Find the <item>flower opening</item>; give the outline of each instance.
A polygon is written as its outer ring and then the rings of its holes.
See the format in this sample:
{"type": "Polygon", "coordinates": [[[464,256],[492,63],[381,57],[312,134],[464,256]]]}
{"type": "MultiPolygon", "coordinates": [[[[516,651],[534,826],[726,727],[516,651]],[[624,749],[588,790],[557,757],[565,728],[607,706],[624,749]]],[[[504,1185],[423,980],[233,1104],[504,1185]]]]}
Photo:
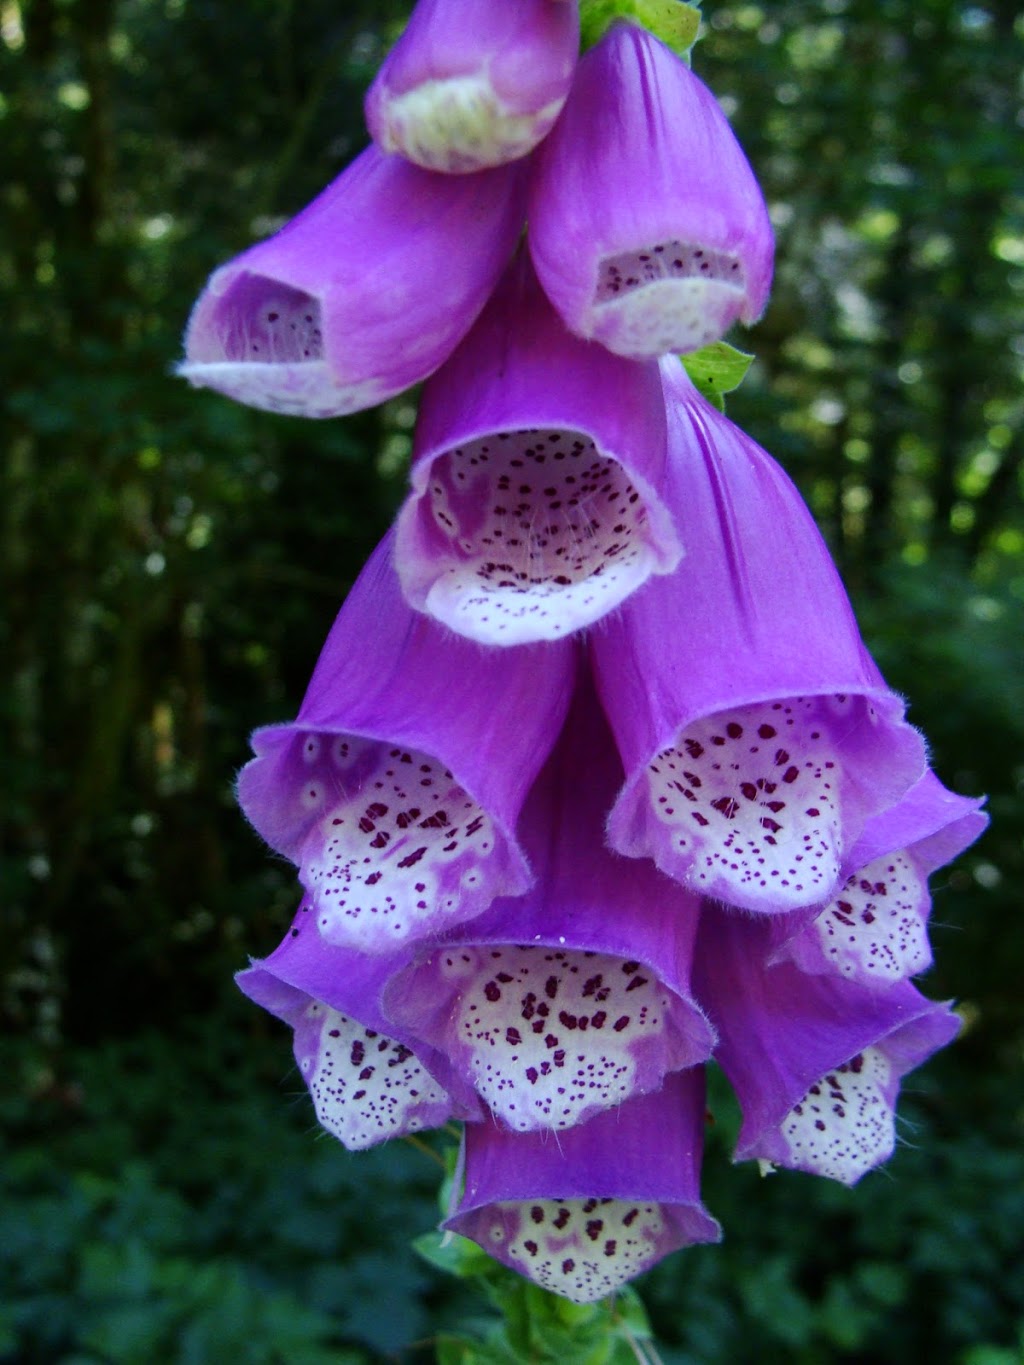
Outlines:
{"type": "Polygon", "coordinates": [[[411,492],[398,520],[396,562],[409,602],[456,631],[486,644],[511,645],[563,637],[612,611],[652,575],[667,573],[682,551],[659,491],[665,472],[664,432],[656,366],[634,366],[570,336],[544,299],[525,254],[520,254],[467,340],[425,387],[416,437],[411,492]]]}

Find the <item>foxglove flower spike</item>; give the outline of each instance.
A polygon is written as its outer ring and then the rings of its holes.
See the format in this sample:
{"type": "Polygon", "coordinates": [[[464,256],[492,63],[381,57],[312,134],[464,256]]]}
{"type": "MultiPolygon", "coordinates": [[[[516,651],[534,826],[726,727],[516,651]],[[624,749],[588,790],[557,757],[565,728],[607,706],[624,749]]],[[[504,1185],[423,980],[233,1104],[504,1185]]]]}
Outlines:
{"type": "Polygon", "coordinates": [[[464,173],[495,166],[528,154],[550,130],[566,99],[575,67],[579,40],[578,4],[539,0],[515,0],[514,5],[486,0],[418,0],[407,26],[383,64],[366,97],[366,119],[372,135],[383,151],[397,152],[430,171],[464,173]]]}
{"type": "Polygon", "coordinates": [[[465,1187],[457,1209],[443,1226],[475,1240],[489,1254],[546,1289],[581,1304],[605,1297],[681,1246],[720,1240],[720,1228],[700,1204],[699,1183],[705,1117],[702,1067],[670,1075],[658,1093],[635,1098],[589,1122],[560,1133],[512,1133],[490,1123],[469,1124],[465,1131],[465,1187]]]}
{"type": "Polygon", "coordinates": [[[632,857],[652,856],[659,867],[695,891],[755,912],[775,913],[823,903],[836,888],[844,861],[868,818],[893,805],[926,768],[922,738],[903,719],[903,702],[886,688],[859,637],[850,604],[815,524],[793,485],[771,458],[696,392],[678,361],[668,357],[662,365],[668,403],[670,466],[669,497],[687,542],[687,554],[673,575],[652,580],[591,634],[591,651],[599,691],[626,769],[626,782],[608,821],[611,845],[632,857]]]}
{"type": "Polygon", "coordinates": [[[435,371],[465,334],[485,302],[514,248],[523,219],[523,175],[516,165],[457,178],[434,175],[370,147],[282,230],[215,271],[195,306],[188,325],[180,374],[197,387],[208,387],[256,408],[314,418],[339,416],[378,404],[435,371]]]}
{"type": "Polygon", "coordinates": [[[536,887],[518,900],[501,898],[471,924],[453,931],[390,981],[382,1008],[409,1033],[449,1056],[468,1090],[475,1089],[505,1125],[520,1131],[542,1128],[566,1129],[636,1094],[658,1089],[666,1073],[689,1067],[710,1057],[715,1037],[690,995],[689,976],[700,902],[648,864],[620,858],[603,847],[603,819],[622,774],[589,678],[582,677],[562,739],[527,802],[521,824],[521,841],[537,873],[536,887]]]}
{"type": "Polygon", "coordinates": [[[680,59],[641,27],[619,22],[580,60],[570,97],[555,128],[534,156],[529,201],[529,243],[541,283],[571,330],[634,358],[692,351],[720,338],[734,321],[755,322],[766,305],[772,274],[773,238],[767,210],[756,180],[714,96],[680,59]]]}
{"type": "Polygon", "coordinates": [[[396,564],[408,601],[455,631],[488,644],[510,645],[563,637],[611,611],[650,576],[671,572],[682,550],[660,493],[666,475],[664,417],[656,364],[633,364],[569,335],[544,297],[525,253],[519,253],[472,332],[424,388],[415,438],[410,494],[397,520],[396,564]]]}
{"type": "Polygon", "coordinates": [[[447,634],[429,619],[410,610],[402,598],[391,561],[393,537],[389,534],[377,548],[338,615],[295,722],[258,729],[252,740],[257,757],[241,771],[238,796],[248,818],[273,848],[297,864],[325,940],[371,953],[385,953],[481,913],[497,895],[519,895],[530,885],[531,875],[514,833],[522,803],[559,733],[572,688],[573,652],[569,644],[497,654],[447,634]]]}

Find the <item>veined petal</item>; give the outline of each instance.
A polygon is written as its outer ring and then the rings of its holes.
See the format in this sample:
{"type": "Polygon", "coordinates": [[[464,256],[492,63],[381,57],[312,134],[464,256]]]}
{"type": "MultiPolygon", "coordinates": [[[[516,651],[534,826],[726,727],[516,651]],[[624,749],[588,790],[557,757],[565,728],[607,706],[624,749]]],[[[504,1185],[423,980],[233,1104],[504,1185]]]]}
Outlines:
{"type": "Polygon", "coordinates": [[[671,576],[652,580],[590,636],[595,675],[628,777],[609,819],[609,840],[623,854],[652,857],[663,871],[709,897],[757,912],[771,913],[822,904],[836,889],[848,854],[870,817],[894,805],[926,768],[922,737],[903,720],[903,701],[887,689],[860,639],[847,596],[815,525],[795,488],[771,458],[696,393],[676,359],[662,365],[668,403],[671,476],[666,490],[687,542],[687,555],[671,576]]]}
{"type": "Polygon", "coordinates": [[[393,978],[383,999],[386,1014],[448,1056],[469,1092],[474,1089],[503,1123],[519,1131],[546,1128],[564,1130],[636,1094],[658,1089],[666,1074],[708,1059],[715,1037],[690,995],[688,981],[700,903],[650,865],[615,856],[602,843],[604,813],[621,778],[612,740],[588,679],[583,677],[559,745],[532,792],[520,823],[524,847],[539,875],[535,889],[518,899],[499,899],[469,926],[454,932],[393,978]]]}
{"type": "Polygon", "coordinates": [[[947,790],[933,773],[928,772],[893,809],[871,819],[848,860],[853,870],[829,904],[815,913],[806,927],[789,926],[794,917],[773,920],[772,935],[777,944],[772,961],[790,960],[807,973],[834,972],[865,986],[886,987],[928,969],[932,961],[926,926],[931,906],[927,878],[934,869],[952,860],[980,835],[989,821],[980,809],[982,800],[960,796],[947,790]]]}
{"type": "Polygon", "coordinates": [[[368,129],[384,151],[397,152],[430,171],[467,173],[526,156],[549,131],[567,98],[580,41],[577,3],[557,4],[549,0],[518,0],[513,4],[495,4],[493,0],[418,0],[407,26],[383,64],[368,93],[365,106],[368,129]]]}
{"type": "Polygon", "coordinates": [[[580,60],[570,97],[555,128],[535,154],[530,187],[529,242],[540,280],[567,325],[581,336],[596,339],[618,353],[636,358],[695,350],[721,337],[734,321],[754,322],[765,307],[772,274],[773,238],[766,207],[755,178],[714,96],[680,59],[641,27],[619,22],[580,60]]]}
{"type": "Polygon", "coordinates": [[[337,616],[296,721],[258,730],[252,740],[257,757],[242,770],[238,797],[248,818],[275,850],[297,863],[321,933],[328,942],[384,954],[481,913],[497,895],[519,895],[530,885],[531,876],[514,831],[527,792],[556,739],[571,694],[572,650],[568,644],[497,654],[452,637],[404,604],[391,563],[392,535],[379,545],[337,616]]]}
{"type": "Polygon", "coordinates": [[[455,1103],[442,1082],[450,1069],[444,1057],[408,1039],[384,1020],[379,1008],[381,990],[398,963],[324,945],[311,921],[309,900],[302,903],[295,921],[279,948],[269,957],[235,976],[241,991],[293,1028],[295,1060],[309,1089],[320,1124],[351,1150],[360,1150],[391,1138],[443,1124],[453,1117],[478,1117],[479,1106],[455,1103]]]}
{"type": "Polygon", "coordinates": [[[308,417],[332,417],[373,406],[417,382],[436,369],[470,328],[510,256],[522,225],[524,179],[516,166],[455,178],[431,174],[371,146],[285,228],[215,271],[195,306],[188,325],[181,374],[196,386],[212,388],[253,407],[308,417]]]}
{"type": "Polygon", "coordinates": [[[656,1094],[634,1098],[580,1126],[558,1133],[512,1133],[488,1122],[467,1125],[465,1132],[465,1187],[457,1209],[443,1226],[474,1240],[493,1257],[552,1292],[581,1304],[599,1300],[683,1245],[720,1240],[720,1228],[700,1204],[699,1182],[705,1112],[702,1068],[671,1074],[656,1094]]]}
{"type": "Polygon", "coordinates": [[[707,907],[702,917],[695,964],[696,993],[721,1035],[715,1055],[735,1091],[744,1115],[734,1159],[757,1159],[852,1184],[891,1155],[895,1144],[894,1109],[901,1077],[955,1037],[960,1023],[947,1005],[928,1001],[906,980],[883,992],[866,989],[839,976],[806,975],[789,963],[765,966],[771,930],[767,923],[707,907]]]}
{"type": "Polygon", "coordinates": [[[652,575],[666,574],[678,563],[681,547],[660,494],[665,475],[664,416],[656,365],[634,365],[569,335],[538,287],[526,254],[520,253],[466,340],[424,388],[415,440],[411,492],[397,521],[396,563],[408,601],[453,630],[487,644],[509,645],[563,637],[610,612],[652,575]]]}

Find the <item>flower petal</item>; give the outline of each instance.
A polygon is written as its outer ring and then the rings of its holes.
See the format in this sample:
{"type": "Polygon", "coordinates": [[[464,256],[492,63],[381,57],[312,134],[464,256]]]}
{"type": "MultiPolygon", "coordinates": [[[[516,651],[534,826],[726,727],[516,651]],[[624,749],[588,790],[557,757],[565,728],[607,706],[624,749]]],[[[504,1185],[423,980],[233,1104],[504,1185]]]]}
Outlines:
{"type": "Polygon", "coordinates": [[[418,0],[407,26],[383,64],[366,97],[366,120],[372,135],[384,151],[397,152],[430,171],[465,173],[500,164],[528,154],[551,128],[565,101],[575,67],[579,38],[577,4],[554,4],[549,0],[517,0],[514,5],[496,4],[491,0],[418,0]]]}
{"type": "Polygon", "coordinates": [[[701,1068],[672,1074],[657,1094],[635,1098],[587,1123],[560,1133],[511,1133],[489,1123],[468,1124],[465,1133],[465,1188],[457,1209],[443,1226],[473,1239],[495,1258],[552,1292],[578,1303],[592,1302],[616,1290],[670,1252],[688,1244],[718,1241],[721,1229],[700,1205],[699,1174],[703,1143],[704,1088],[701,1068]]]}
{"type": "Polygon", "coordinates": [[[394,977],[385,995],[384,1010],[410,1033],[448,1055],[468,1089],[475,1088],[497,1117],[513,1129],[568,1128],[634,1095],[659,1088],[665,1075],[709,1058],[714,1035],[690,996],[689,973],[700,903],[649,865],[617,857],[602,845],[603,815],[621,777],[611,738],[588,679],[581,681],[563,737],[527,802],[521,826],[524,847],[539,875],[536,888],[520,899],[497,899],[486,913],[394,977]]]}
{"type": "Polygon", "coordinates": [[[744,1115],[734,1159],[758,1159],[851,1184],[891,1155],[895,1143],[894,1114],[900,1078],[955,1037],[960,1023],[947,1005],[928,1001],[907,981],[883,992],[868,990],[839,976],[806,975],[791,964],[764,965],[770,944],[769,924],[708,907],[702,917],[695,964],[697,995],[721,1035],[715,1055],[737,1094],[744,1115]]]}
{"type": "Polygon", "coordinates": [[[436,369],[466,333],[488,297],[516,242],[523,216],[523,179],[515,166],[456,178],[434,175],[370,147],[282,230],[214,272],[195,306],[188,325],[180,374],[196,386],[212,388],[252,407],[309,417],[332,417],[373,406],[417,382],[436,369]]]}
{"type": "Polygon", "coordinates": [[[311,1094],[318,1121],[350,1150],[361,1150],[392,1137],[443,1124],[453,1117],[476,1117],[479,1106],[455,1103],[442,1082],[450,1070],[445,1059],[387,1024],[379,1011],[380,992],[396,964],[330,947],[321,941],[310,919],[310,902],[304,901],[288,934],[276,952],[237,975],[236,980],[243,993],[293,1027],[295,1060],[311,1094]]]}
{"type": "Polygon", "coordinates": [[[763,312],[772,278],[773,236],[761,191],[718,103],[688,67],[649,33],[631,23],[617,23],[580,61],[571,93],[559,122],[535,155],[530,188],[529,244],[542,284],[570,329],[635,359],[697,349],[720,338],[736,318],[751,323],[763,312]]]}
{"type": "Polygon", "coordinates": [[[894,808],[870,820],[848,861],[854,869],[836,896],[803,927],[790,916],[773,922],[772,933],[777,946],[772,961],[791,960],[805,973],[836,972],[865,986],[886,987],[927,969],[932,959],[926,928],[931,905],[927,882],[930,871],[954,858],[978,837],[988,823],[977,799],[958,796],[944,788],[935,775],[929,771],[894,808]]]}
{"type": "Polygon", "coordinates": [[[656,365],[633,365],[568,335],[546,301],[524,253],[519,255],[466,341],[424,388],[415,442],[411,492],[397,520],[396,564],[409,602],[459,633],[486,643],[508,645],[562,637],[610,612],[651,576],[672,571],[682,551],[659,492],[665,473],[664,418],[656,365]]]}
{"type": "Polygon", "coordinates": [[[572,655],[569,645],[494,654],[447,635],[430,620],[409,610],[401,596],[391,562],[391,535],[380,544],[339,613],[295,722],[257,730],[253,742],[257,756],[239,776],[239,799],[249,819],[273,847],[299,865],[302,882],[312,896],[321,933],[328,941],[370,952],[385,952],[481,913],[496,895],[521,895],[532,879],[514,833],[520,808],[557,735],[571,691],[572,655]]]}
{"type": "Polygon", "coordinates": [[[600,693],[626,769],[627,780],[608,821],[611,845],[629,856],[646,856],[695,891],[753,911],[771,913],[822,903],[835,890],[846,857],[868,818],[894,804],[925,769],[922,738],[903,720],[903,702],[888,690],[862,644],[848,600],[813,520],[793,486],[772,459],[697,394],[677,360],[662,364],[669,407],[670,499],[687,540],[687,556],[671,576],[652,580],[591,636],[591,651],[600,693]]]}

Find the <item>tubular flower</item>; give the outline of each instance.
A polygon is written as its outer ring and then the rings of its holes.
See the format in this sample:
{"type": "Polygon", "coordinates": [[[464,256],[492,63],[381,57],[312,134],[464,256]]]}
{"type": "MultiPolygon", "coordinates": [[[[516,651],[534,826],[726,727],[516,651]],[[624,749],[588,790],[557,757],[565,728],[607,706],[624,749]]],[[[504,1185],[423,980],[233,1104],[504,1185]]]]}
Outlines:
{"type": "Polygon", "coordinates": [[[556,127],[535,154],[529,198],[529,244],[541,282],[570,329],[623,355],[639,358],[694,350],[721,337],[734,321],[754,322],[765,308],[771,281],[774,239],[760,188],[714,96],[678,57],[642,28],[620,21],[580,60],[570,97],[556,127]]]}
{"type": "Polygon", "coordinates": [[[794,917],[773,921],[771,935],[779,944],[772,961],[790,960],[805,973],[836,973],[866,987],[885,988],[928,969],[933,959],[926,929],[931,906],[927,877],[937,868],[953,860],[980,835],[988,823],[979,799],[960,796],[947,790],[933,773],[928,772],[895,807],[871,820],[847,861],[852,871],[828,905],[814,913],[809,924],[786,932],[794,917]]]}
{"type": "Polygon", "coordinates": [[[490,294],[515,245],[523,218],[523,176],[514,165],[458,178],[433,175],[371,146],[308,206],[277,233],[214,272],[194,308],[185,336],[185,359],[178,372],[192,382],[258,408],[314,418],[337,416],[378,404],[433,372],[464,336],[490,294]]]}
{"type": "Polygon", "coordinates": [[[495,654],[448,636],[427,617],[411,612],[402,599],[391,562],[392,536],[379,545],[343,606],[322,653],[296,721],[257,730],[252,741],[257,756],[241,772],[238,791],[245,814],[273,848],[297,864],[324,940],[372,953],[385,952],[481,913],[497,895],[519,895],[531,884],[531,874],[514,833],[521,806],[558,733],[571,691],[572,657],[570,645],[495,654]]]}
{"type": "Polygon", "coordinates": [[[689,975],[700,903],[648,865],[640,865],[607,852],[601,839],[604,814],[621,775],[606,726],[587,680],[583,680],[561,742],[531,794],[522,821],[522,842],[538,875],[535,889],[517,901],[499,899],[469,927],[455,931],[390,981],[383,1008],[410,1033],[449,1057],[469,1089],[475,1089],[500,1121],[519,1132],[539,1128],[567,1129],[635,1094],[657,1089],[666,1074],[708,1059],[714,1035],[690,996],[689,975]]]}
{"type": "Polygon", "coordinates": [[[379,999],[384,983],[395,968],[395,961],[368,957],[324,944],[316,931],[311,903],[305,899],[284,941],[270,957],[237,974],[236,981],[243,993],[293,1028],[295,1059],[313,1100],[318,1122],[351,1150],[360,1150],[394,1137],[443,1124],[453,1117],[479,1117],[479,1106],[455,1104],[443,1082],[450,1067],[444,1057],[397,1031],[379,1012],[379,999]]]}
{"type": "Polygon", "coordinates": [[[705,1113],[702,1067],[671,1074],[656,1094],[633,1098],[612,1111],[560,1133],[512,1133],[490,1123],[469,1124],[465,1131],[465,1186],[458,1206],[444,1226],[472,1239],[493,1256],[545,1288],[578,1303],[590,1303],[614,1291],[672,1251],[689,1244],[718,1241],[721,1229],[700,1204],[699,1183],[705,1113]]]}
{"type": "Polygon", "coordinates": [[[625,766],[626,782],[608,821],[611,846],[633,857],[651,856],[662,870],[704,895],[757,912],[771,913],[824,903],[836,889],[845,859],[870,817],[894,805],[926,768],[922,739],[903,719],[903,702],[886,688],[860,639],[849,602],[815,525],[795,488],[767,454],[696,393],[677,360],[662,362],[669,408],[670,500],[687,538],[687,554],[672,576],[652,580],[592,635],[591,651],[598,687],[625,766]]]}
{"type": "Polygon", "coordinates": [[[396,563],[407,600],[453,630],[487,644],[510,645],[562,637],[608,613],[651,576],[668,573],[678,562],[681,547],[660,494],[666,475],[664,414],[656,364],[635,365],[570,335],[547,303],[525,253],[519,254],[467,339],[425,386],[415,438],[410,493],[397,521],[396,563]]]}
{"type": "Polygon", "coordinates": [[[368,128],[383,151],[399,153],[430,171],[464,173],[499,165],[528,154],[552,127],[565,101],[575,68],[579,39],[578,5],[547,0],[518,0],[513,4],[495,4],[493,0],[418,0],[407,27],[384,62],[368,93],[365,109],[368,128]]]}
{"type": "Polygon", "coordinates": [[[928,1001],[906,980],[883,992],[866,989],[837,975],[806,975],[789,963],[765,966],[771,925],[707,906],[701,920],[695,964],[696,991],[721,1036],[715,1056],[737,1094],[743,1117],[734,1159],[756,1159],[852,1184],[891,1155],[895,1144],[894,1119],[899,1083],[903,1076],[955,1037],[960,1022],[947,1005],[928,1001]]]}

